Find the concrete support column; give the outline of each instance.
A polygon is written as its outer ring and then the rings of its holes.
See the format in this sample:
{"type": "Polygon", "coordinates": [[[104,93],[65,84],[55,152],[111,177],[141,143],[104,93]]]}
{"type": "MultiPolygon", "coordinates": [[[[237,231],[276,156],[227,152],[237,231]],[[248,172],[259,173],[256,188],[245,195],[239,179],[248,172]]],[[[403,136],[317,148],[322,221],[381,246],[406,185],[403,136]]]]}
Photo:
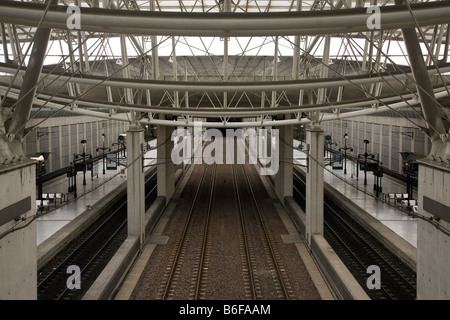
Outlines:
{"type": "Polygon", "coordinates": [[[285,126],[278,127],[280,136],[279,137],[279,162],[279,166],[278,171],[275,175],[275,191],[280,201],[284,204],[284,197],[293,197],[293,146],[292,148],[293,140],[293,125],[285,126]]]}
{"type": "Polygon", "coordinates": [[[169,126],[158,126],[157,129],[157,195],[166,197],[166,203],[168,203],[173,195],[175,186],[174,169],[174,164],[171,158],[171,153],[174,145],[171,139],[171,135],[175,127],[169,126]]]}
{"type": "Polygon", "coordinates": [[[35,165],[34,161],[27,160],[17,164],[1,166],[0,171],[0,282],[0,300],[37,300],[37,240],[36,221],[32,219],[36,212],[36,194],[35,165]]]}
{"type": "Polygon", "coordinates": [[[450,237],[449,233],[450,227],[450,169],[443,164],[439,166],[427,159],[420,162],[419,168],[418,189],[419,214],[424,215],[426,219],[417,219],[417,300],[450,300],[450,237]]]}
{"type": "Polygon", "coordinates": [[[308,244],[311,245],[311,239],[312,235],[317,234],[323,235],[324,203],[324,171],[323,167],[324,161],[324,133],[322,129],[317,126],[307,130],[308,165],[306,179],[306,236],[308,244]]]}
{"type": "Polygon", "coordinates": [[[139,236],[141,245],[142,245],[145,239],[145,182],[143,166],[143,155],[144,133],[143,128],[136,126],[131,126],[127,132],[127,203],[128,231],[128,235],[139,236]]]}

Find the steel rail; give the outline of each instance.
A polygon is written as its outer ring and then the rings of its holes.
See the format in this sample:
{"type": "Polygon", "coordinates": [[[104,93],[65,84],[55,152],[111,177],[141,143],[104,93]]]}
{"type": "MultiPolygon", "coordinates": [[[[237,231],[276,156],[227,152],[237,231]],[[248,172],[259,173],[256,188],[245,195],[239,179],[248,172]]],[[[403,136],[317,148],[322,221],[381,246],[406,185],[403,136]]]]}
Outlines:
{"type": "MultiPolygon", "coordinates": [[[[382,252],[367,240],[366,241],[365,237],[348,222],[343,219],[335,210],[329,203],[325,202],[325,205],[335,219],[339,221],[342,225],[351,231],[355,238],[359,239],[359,241],[363,243],[372,250],[374,255],[383,261],[385,265],[389,266],[393,272],[397,274],[407,285],[415,291],[416,289],[414,285],[409,280],[404,277],[402,273],[398,271],[396,267],[386,258],[382,252]]],[[[348,245],[330,224],[330,223],[324,220],[324,224],[328,229],[334,236],[336,240],[340,242],[343,247],[350,253],[358,264],[365,270],[367,270],[368,264],[364,261],[359,258],[357,253],[355,253],[353,248],[348,245]]],[[[385,285],[380,285],[380,289],[384,292],[384,294],[392,300],[395,300],[395,298],[388,290],[385,285]]],[[[297,187],[293,186],[295,192],[300,195],[301,198],[305,200],[305,196],[300,191],[297,187]]],[[[303,177],[294,172],[294,175],[300,182],[304,184],[303,177]]]]}
{"type": "Polygon", "coordinates": [[[213,202],[214,195],[215,185],[217,170],[217,166],[215,163],[213,166],[212,183],[209,195],[208,207],[206,215],[206,222],[205,222],[203,238],[200,256],[199,268],[197,276],[196,286],[195,293],[195,300],[198,300],[200,296],[200,292],[203,270],[207,244],[209,227],[210,226],[210,222],[211,210],[213,202]]]}
{"type": "MultiPolygon", "coordinates": [[[[351,230],[357,239],[358,239],[373,251],[372,254],[379,258],[385,265],[389,266],[392,271],[396,274],[411,288],[416,292],[416,286],[407,279],[404,276],[384,255],[380,250],[370,243],[370,241],[366,240],[365,237],[348,222],[343,219],[328,203],[324,203],[332,213],[334,218],[340,222],[343,226],[351,230]]],[[[361,265],[367,271],[368,264],[363,262],[358,258],[356,253],[354,253],[354,249],[349,247],[338,235],[339,239],[342,243],[361,265]]],[[[381,284],[381,289],[390,299],[394,299],[394,298],[385,285],[381,284]]],[[[324,222],[333,233],[337,235],[334,230],[329,223],[324,221],[324,222]]]]}
{"type": "MultiPolygon", "coordinates": [[[[80,276],[92,265],[103,251],[104,251],[112,241],[116,239],[116,238],[123,229],[126,228],[127,224],[127,219],[125,219],[120,225],[119,227],[115,229],[115,230],[102,245],[103,246],[99,247],[86,263],[83,268],[80,272],[80,276]]],[[[56,300],[60,300],[70,291],[69,287],[66,286],[62,293],[60,293],[56,300]]]]}
{"type": "MultiPolygon", "coordinates": [[[[80,251],[97,233],[105,227],[107,227],[110,222],[121,209],[126,208],[126,201],[121,204],[115,210],[106,220],[102,221],[100,225],[95,228],[83,241],[74,248],[70,254],[65,258],[43,279],[36,285],[38,289],[51,279],[52,277],[56,275],[58,271],[80,251]]],[[[146,181],[147,184],[154,178],[155,178],[157,173],[154,169],[146,181]]],[[[105,246],[110,242],[112,238],[107,240],[105,245],[104,245],[97,251],[96,256],[102,251],[105,246]]],[[[67,286],[62,293],[58,296],[57,301],[64,295],[67,290],[67,286]]],[[[126,218],[119,228],[115,231],[114,236],[123,226],[123,224],[127,222],[126,218]]],[[[154,186],[151,191],[147,195],[147,196],[155,190],[154,186]]],[[[92,261],[89,261],[87,265],[83,270],[83,272],[86,268],[92,261]]],[[[100,217],[98,221],[100,221],[100,217]]]]}
{"type": "MultiPolygon", "coordinates": [[[[324,224],[332,234],[336,240],[337,241],[344,247],[346,251],[350,253],[353,258],[357,263],[357,264],[363,268],[363,270],[367,270],[368,264],[363,261],[358,257],[357,253],[355,253],[353,248],[352,248],[348,245],[347,244],[332,226],[326,221],[324,221],[324,224]]],[[[389,292],[384,285],[380,286],[380,287],[383,292],[389,299],[394,300],[394,298],[389,292]]],[[[330,209],[329,205],[327,209],[330,209]]]]}
{"type": "MultiPolygon", "coordinates": [[[[165,300],[168,298],[170,291],[171,286],[175,273],[177,264],[178,264],[181,253],[183,249],[183,244],[187,236],[189,227],[197,201],[199,197],[201,187],[206,176],[207,169],[208,165],[205,165],[201,176],[200,181],[197,186],[188,214],[180,239],[179,244],[176,251],[174,259],[172,263],[169,275],[164,287],[164,292],[162,295],[162,299],[165,300]]],[[[208,205],[209,211],[212,203],[212,192],[211,190],[208,205]]],[[[204,252],[203,247],[206,241],[202,241],[202,255],[204,252]]],[[[199,287],[197,287],[196,294],[196,298],[198,298],[198,292],[199,287]]],[[[197,280],[200,278],[200,270],[199,272],[199,276],[197,280]]],[[[201,256],[201,260],[203,260],[203,256],[201,256]]]]}
{"type": "Polygon", "coordinates": [[[255,281],[253,275],[252,268],[252,264],[250,256],[250,252],[249,245],[247,237],[247,230],[245,224],[244,216],[242,206],[242,201],[239,190],[239,185],[237,179],[237,175],[234,164],[232,167],[232,177],[234,182],[236,199],[238,205],[240,221],[242,234],[243,234],[243,238],[244,248],[247,266],[250,285],[251,299],[255,300],[257,296],[255,288],[255,281]]]}
{"type": "Polygon", "coordinates": [[[285,297],[289,301],[290,297],[283,279],[278,261],[274,249],[272,242],[270,238],[268,229],[264,221],[264,218],[260,208],[253,188],[249,177],[245,169],[244,165],[239,165],[242,169],[245,181],[248,186],[252,196],[253,202],[255,206],[256,212],[261,222],[262,227],[266,240],[277,274],[280,286],[285,297]]]}

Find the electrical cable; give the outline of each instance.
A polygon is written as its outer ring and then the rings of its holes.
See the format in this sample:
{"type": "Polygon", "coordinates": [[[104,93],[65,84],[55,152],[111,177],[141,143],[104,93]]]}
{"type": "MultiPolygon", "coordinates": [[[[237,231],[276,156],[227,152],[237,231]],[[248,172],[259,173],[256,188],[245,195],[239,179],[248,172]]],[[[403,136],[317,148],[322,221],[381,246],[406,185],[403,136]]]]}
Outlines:
{"type": "MultiPolygon", "coordinates": [[[[32,127],[31,128],[31,129],[38,126],[40,124],[50,118],[70,105],[71,105],[77,101],[82,97],[86,95],[101,85],[101,84],[110,79],[125,68],[132,64],[133,63],[128,63],[117,70],[110,75],[111,76],[106,77],[96,84],[81,94],[74,98],[52,114],[46,117],[38,123],[32,127]]],[[[154,49],[152,48],[140,55],[141,57],[145,55],[154,49]]],[[[50,98],[43,104],[45,105],[41,106],[41,110],[46,104],[51,102],[51,98],[50,98]]],[[[65,85],[69,79],[70,80],[74,75],[73,73],[69,78],[61,87],[65,85]]],[[[23,125],[25,126],[30,120],[30,119],[23,125]]],[[[52,97],[56,95],[56,93],[52,95],[52,97]]],[[[157,46],[161,44],[160,42],[157,46]]],[[[63,75],[58,75],[61,76],[63,75]]]]}
{"type": "MultiPolygon", "coordinates": [[[[385,59],[392,63],[392,65],[396,67],[402,74],[406,79],[411,81],[415,84],[416,88],[422,89],[422,87],[416,83],[415,79],[410,75],[408,74],[393,61],[387,53],[383,53],[385,59]]],[[[390,73],[388,69],[384,67],[381,68],[385,70],[383,71],[388,74],[400,84],[408,91],[416,95],[417,97],[418,92],[414,92],[410,89],[399,79],[394,74],[390,73]]],[[[408,104],[413,111],[423,120],[427,122],[423,115],[421,115],[416,111],[414,107],[409,104],[409,102],[404,99],[401,94],[394,90],[392,86],[388,81],[384,81],[387,85],[391,87],[392,91],[394,91],[404,102],[408,104]]],[[[430,95],[429,93],[424,91],[427,96],[435,101],[438,106],[444,108],[440,102],[436,99],[434,95],[430,95]]],[[[378,50],[381,50],[375,43],[371,42],[371,45],[378,50]]],[[[378,71],[375,73],[383,79],[383,75],[378,71]]],[[[352,41],[361,49],[362,49],[353,39],[349,39],[352,41]]],[[[371,41],[368,38],[367,41],[371,41]]]]}
{"type": "MultiPolygon", "coordinates": [[[[18,75],[19,70],[25,61],[25,59],[31,49],[32,46],[34,42],[36,33],[35,33],[32,38],[30,42],[23,58],[20,62],[15,74],[14,74],[13,78],[10,83],[10,86],[7,91],[0,104],[0,106],[3,106],[6,100],[7,95],[13,83],[18,75]]],[[[37,27],[36,31],[41,25],[43,21],[49,10],[53,0],[49,0],[42,16],[37,26],[37,27]]]]}
{"type": "MultiPolygon", "coordinates": [[[[311,55],[307,52],[298,46],[295,45],[291,40],[284,37],[289,42],[303,52],[312,59],[317,61],[320,64],[333,71],[343,79],[350,83],[351,84],[356,88],[364,93],[368,96],[377,101],[399,115],[404,118],[415,126],[420,128],[420,126],[406,116],[402,114],[387,104],[371,93],[364,89],[359,86],[345,76],[337,70],[334,70],[329,66],[322,61],[315,57],[311,55]]],[[[400,97],[403,101],[409,105],[409,103],[408,102],[404,100],[404,98],[400,96],[400,97]]],[[[430,123],[424,119],[430,127],[434,129],[432,125],[428,124],[430,123]]],[[[437,100],[433,97],[433,99],[437,100]]]]}

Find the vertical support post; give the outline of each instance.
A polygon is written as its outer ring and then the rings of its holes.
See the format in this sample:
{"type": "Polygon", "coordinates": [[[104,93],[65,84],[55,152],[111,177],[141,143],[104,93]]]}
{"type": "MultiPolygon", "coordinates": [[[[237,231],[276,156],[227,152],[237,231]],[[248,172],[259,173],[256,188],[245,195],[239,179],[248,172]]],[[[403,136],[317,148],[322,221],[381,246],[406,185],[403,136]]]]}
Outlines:
{"type": "MultiPolygon", "coordinates": [[[[262,76],[262,81],[266,81],[266,59],[267,58],[263,57],[263,61],[262,76]]],[[[260,106],[261,108],[265,108],[265,103],[266,95],[265,91],[262,91],[261,94],[261,102],[260,106]]],[[[261,117],[264,119],[264,116],[261,117]]]]}
{"type": "MultiPolygon", "coordinates": [[[[331,36],[329,35],[325,35],[324,40],[324,46],[322,62],[321,69],[321,77],[324,78],[328,77],[329,55],[330,50],[331,36]]],[[[325,102],[326,92],[326,88],[320,88],[318,89],[317,98],[317,104],[321,104],[325,102]]],[[[320,111],[314,111],[312,117],[312,122],[313,126],[315,126],[319,124],[320,120],[320,111]]]]}
{"type": "MultiPolygon", "coordinates": [[[[176,41],[174,36],[172,36],[172,66],[173,80],[176,81],[177,81],[178,75],[177,77],[178,72],[177,71],[178,65],[177,61],[176,48],[176,41]]],[[[179,93],[178,91],[174,91],[174,100],[173,107],[175,108],[179,108],[179,93]]]]}
{"type": "MultiPolygon", "coordinates": [[[[224,37],[224,49],[223,70],[223,79],[224,83],[229,81],[229,77],[228,73],[229,73],[228,69],[229,65],[229,37],[224,37]]],[[[231,10],[231,0],[225,0],[224,3],[224,12],[230,12],[231,10]]],[[[223,95],[223,108],[228,108],[228,92],[224,92],[223,95]]]]}
{"type": "MultiPolygon", "coordinates": [[[[130,78],[129,63],[126,44],[126,40],[125,35],[121,34],[120,37],[121,50],[122,62],[123,66],[126,66],[123,69],[123,73],[125,78],[130,78]]],[[[125,88],[124,91],[125,96],[125,100],[128,105],[134,105],[133,89],[129,88],[125,88]]],[[[131,121],[132,125],[137,125],[136,121],[136,113],[135,111],[131,111],[131,121]]]]}
{"type": "MultiPolygon", "coordinates": [[[[228,62],[229,64],[228,57],[228,37],[224,37],[224,48],[223,75],[223,80],[224,82],[228,82],[228,62]]],[[[223,94],[223,108],[228,108],[228,94],[229,93],[225,92],[223,94]]]]}
{"type": "MultiPolygon", "coordinates": [[[[189,108],[189,92],[187,91],[185,91],[184,100],[185,98],[185,108],[189,108]]],[[[187,70],[188,63],[187,58],[186,56],[184,60],[185,64],[185,80],[187,83],[188,79],[188,68],[187,70]]]]}
{"type": "Polygon", "coordinates": [[[143,155],[144,129],[138,126],[131,126],[127,132],[127,201],[128,235],[139,236],[141,246],[143,245],[145,238],[145,192],[143,163],[142,159],[143,155]]]}
{"type": "MultiPolygon", "coordinates": [[[[171,154],[174,144],[171,139],[171,135],[175,127],[169,126],[158,126],[157,131],[157,195],[162,196],[166,198],[166,203],[169,202],[174,192],[174,164],[171,158],[171,154]]],[[[160,119],[164,119],[165,115],[160,115],[160,119]]]]}
{"type": "MultiPolygon", "coordinates": [[[[321,69],[321,77],[323,78],[327,78],[328,76],[329,56],[330,50],[331,36],[329,35],[325,35],[324,42],[324,46],[322,62],[321,69]]],[[[319,88],[317,98],[317,103],[320,104],[324,103],[325,101],[326,92],[326,88],[319,88]]]]}
{"type": "MultiPolygon", "coordinates": [[[[71,72],[75,74],[78,70],[74,67],[76,66],[76,62],[72,41],[72,36],[71,32],[67,29],[66,33],[68,49],[69,49],[69,57],[70,65],[69,67],[71,72]]],[[[72,96],[76,97],[81,92],[80,85],[69,82],[67,85],[68,85],[69,94],[72,96]]],[[[75,103],[71,103],[71,109],[77,108],[79,106],[75,103]]]]}
{"type": "Polygon", "coordinates": [[[283,126],[276,128],[280,130],[279,146],[280,160],[278,172],[275,175],[275,190],[278,197],[283,204],[285,197],[293,197],[293,145],[292,147],[293,139],[293,125],[289,125],[287,126],[283,126]]]}
{"type": "MultiPolygon", "coordinates": [[[[108,102],[113,102],[113,99],[112,90],[110,86],[105,86],[106,90],[108,102]]],[[[106,58],[104,59],[105,73],[107,77],[109,77],[109,73],[108,66],[106,58]]],[[[113,110],[112,108],[111,110],[113,110]]]]}
{"type": "MultiPolygon", "coordinates": [[[[296,35],[294,40],[293,55],[293,60],[292,77],[294,80],[298,80],[300,71],[300,65],[299,67],[300,59],[300,36],[296,35]]],[[[302,6],[302,2],[301,0],[297,0],[296,7],[296,11],[300,13],[302,6]]]]}
{"type": "Polygon", "coordinates": [[[324,172],[323,168],[324,160],[323,154],[324,150],[324,132],[318,125],[307,130],[308,165],[306,179],[306,233],[307,243],[311,246],[311,239],[312,235],[317,234],[323,235],[324,205],[324,172]]]}
{"type": "Polygon", "coordinates": [[[7,24],[6,27],[7,25],[8,36],[10,41],[10,45],[13,57],[13,61],[17,63],[21,62],[20,61],[20,59],[16,44],[17,44],[14,34],[12,30],[11,24],[7,24]]]}
{"type": "MultiPolygon", "coordinates": [[[[278,36],[275,36],[275,41],[274,56],[272,74],[272,79],[273,81],[277,81],[278,65],[278,36]]],[[[272,106],[272,108],[277,106],[277,93],[276,91],[272,91],[271,108],[272,106]]]]}
{"type": "Polygon", "coordinates": [[[6,63],[10,63],[9,56],[7,42],[6,37],[5,24],[3,23],[0,24],[0,29],[2,37],[2,42],[4,59],[6,63]]]}
{"type": "Polygon", "coordinates": [[[447,25],[446,37],[444,50],[443,63],[447,63],[449,51],[450,35],[450,24],[447,25]]]}

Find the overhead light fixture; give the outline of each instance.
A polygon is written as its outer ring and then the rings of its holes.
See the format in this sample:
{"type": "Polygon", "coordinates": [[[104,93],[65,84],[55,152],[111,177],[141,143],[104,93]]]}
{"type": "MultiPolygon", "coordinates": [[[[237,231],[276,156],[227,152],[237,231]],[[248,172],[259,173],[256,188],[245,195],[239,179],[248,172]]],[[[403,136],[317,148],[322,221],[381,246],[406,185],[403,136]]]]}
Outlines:
{"type": "Polygon", "coordinates": [[[41,156],[33,156],[29,158],[32,160],[39,161],[43,161],[45,160],[43,155],[39,155],[41,156]]]}

